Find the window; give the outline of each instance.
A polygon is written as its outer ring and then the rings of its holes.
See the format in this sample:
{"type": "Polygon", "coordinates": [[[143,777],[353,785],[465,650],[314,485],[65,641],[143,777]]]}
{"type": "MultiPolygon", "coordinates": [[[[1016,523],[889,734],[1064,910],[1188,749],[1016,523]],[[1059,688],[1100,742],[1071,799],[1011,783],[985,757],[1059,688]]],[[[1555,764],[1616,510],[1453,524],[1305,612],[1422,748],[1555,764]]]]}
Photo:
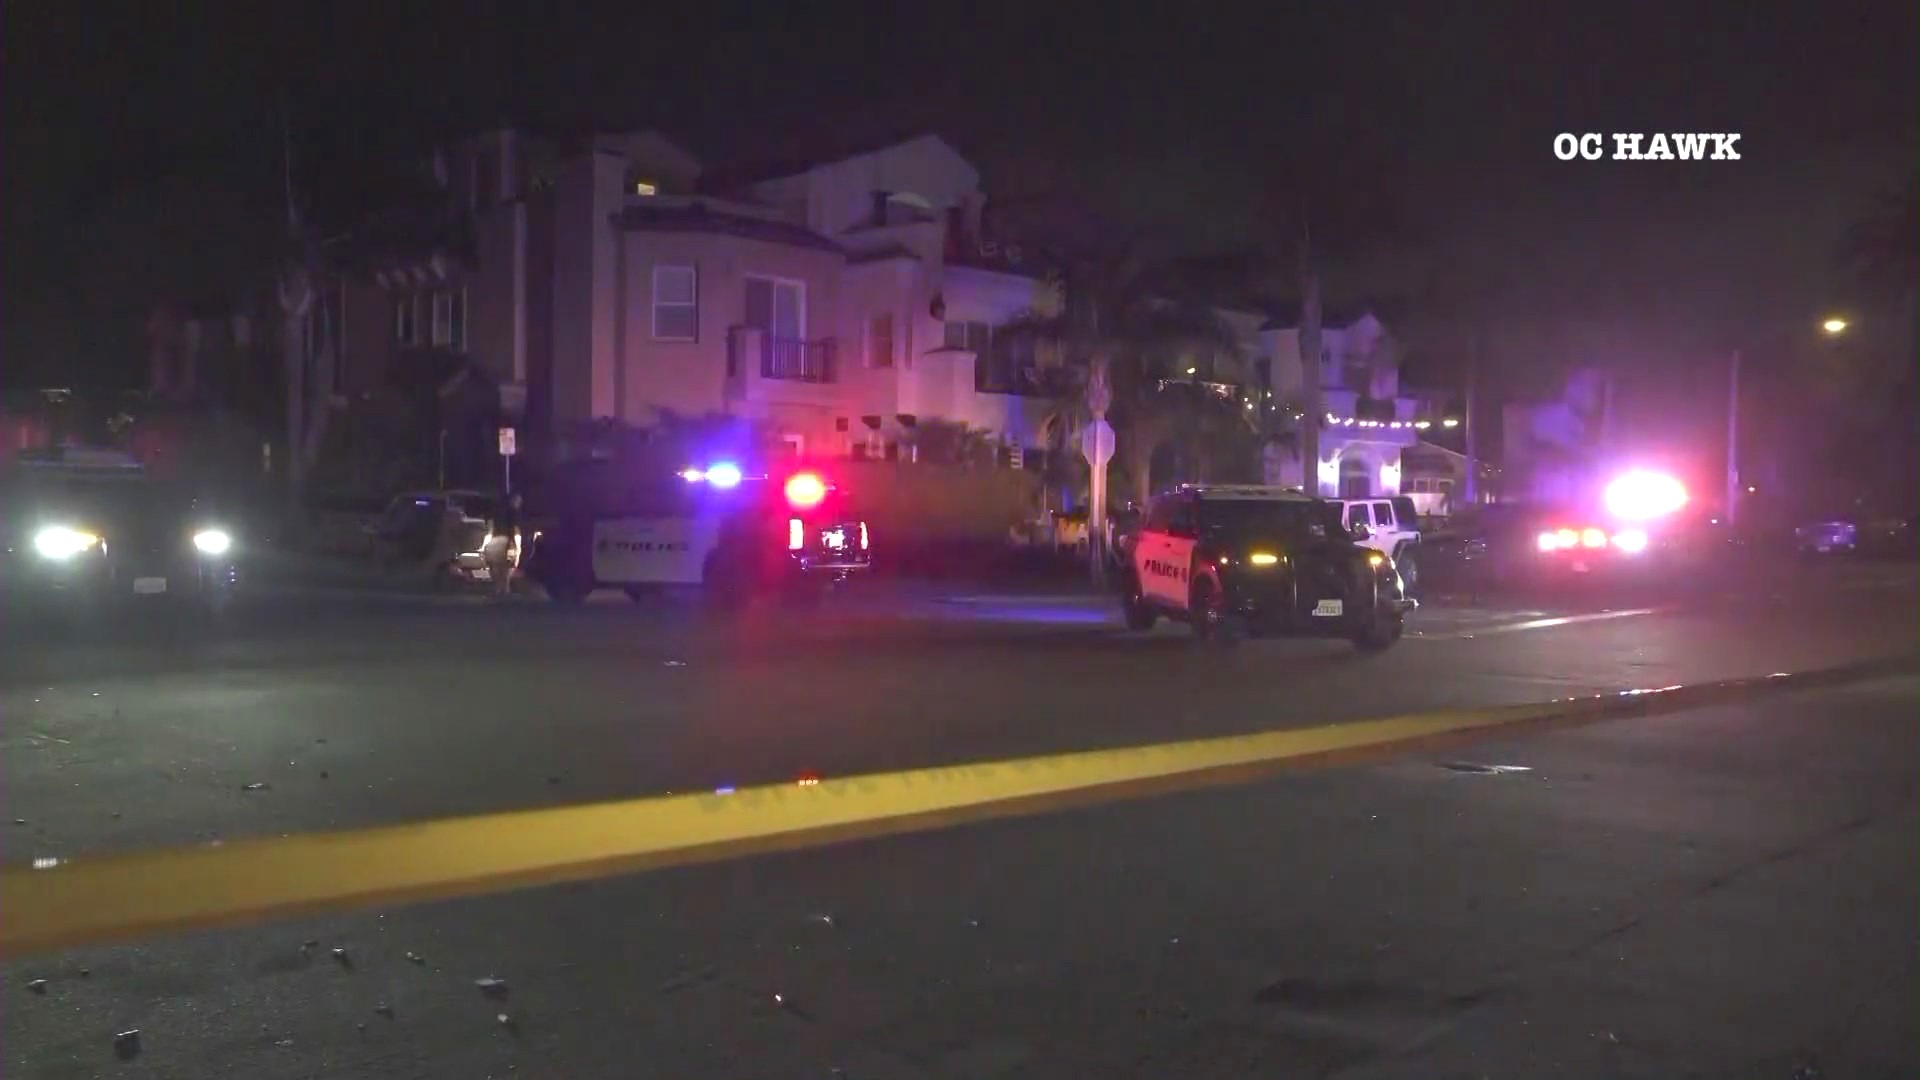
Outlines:
{"type": "Polygon", "coordinates": [[[431,345],[464,352],[466,348],[466,296],[464,288],[438,291],[433,294],[431,300],[431,345]]]}
{"type": "Polygon", "coordinates": [[[697,340],[697,272],[695,267],[662,265],[654,267],[652,302],[652,336],[654,340],[690,342],[697,340]]]}
{"type": "Polygon", "coordinates": [[[395,319],[395,341],[404,346],[411,346],[419,343],[417,320],[417,306],[415,296],[410,294],[399,297],[394,303],[395,319]]]}
{"type": "Polygon", "coordinates": [[[1037,380],[1035,341],[1031,336],[1024,334],[1006,334],[999,336],[990,336],[985,352],[977,354],[976,387],[984,391],[1011,393],[1030,388],[1030,384],[1037,380]]]}
{"type": "Polygon", "coordinates": [[[656,184],[650,181],[642,179],[636,179],[633,183],[633,193],[638,196],[647,197],[656,196],[659,192],[656,184]]]}
{"type": "Polygon", "coordinates": [[[463,287],[450,293],[451,309],[450,325],[451,329],[450,346],[454,351],[463,352],[467,351],[467,290],[463,287]]]}
{"type": "Polygon", "coordinates": [[[891,368],[894,362],[893,318],[891,313],[882,313],[869,318],[867,339],[868,365],[873,368],[891,368]]]}
{"type": "Polygon", "coordinates": [[[1180,538],[1194,538],[1197,533],[1197,516],[1193,503],[1183,500],[1175,503],[1171,510],[1166,530],[1168,535],[1180,538]]]}
{"type": "Polygon", "coordinates": [[[1371,513],[1367,504],[1357,504],[1347,507],[1347,525],[1349,529],[1358,526],[1366,526],[1371,527],[1372,523],[1371,513]]]}
{"type": "Polygon", "coordinates": [[[989,352],[991,337],[991,327],[985,322],[972,322],[950,321],[944,324],[944,337],[943,344],[948,348],[969,350],[983,356],[989,352]]]}
{"type": "Polygon", "coordinates": [[[498,146],[490,142],[480,148],[474,160],[474,208],[484,209],[499,201],[501,182],[501,155],[498,146]]]}
{"type": "Polygon", "coordinates": [[[762,330],[768,337],[783,340],[805,340],[805,296],[803,283],[783,279],[750,276],[746,279],[744,325],[762,330]]]}

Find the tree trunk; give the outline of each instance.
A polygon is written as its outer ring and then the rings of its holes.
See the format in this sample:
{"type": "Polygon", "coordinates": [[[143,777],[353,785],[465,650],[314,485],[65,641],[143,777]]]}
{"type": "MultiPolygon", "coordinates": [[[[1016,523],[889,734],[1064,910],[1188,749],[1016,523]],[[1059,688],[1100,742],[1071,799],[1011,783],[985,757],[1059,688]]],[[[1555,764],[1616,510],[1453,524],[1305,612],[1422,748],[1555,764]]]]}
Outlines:
{"type": "Polygon", "coordinates": [[[304,266],[296,264],[287,268],[280,282],[279,299],[281,310],[281,350],[285,373],[286,407],[286,464],[289,497],[296,512],[302,504],[306,482],[305,432],[308,413],[307,329],[312,313],[313,296],[309,277],[304,266]]]}

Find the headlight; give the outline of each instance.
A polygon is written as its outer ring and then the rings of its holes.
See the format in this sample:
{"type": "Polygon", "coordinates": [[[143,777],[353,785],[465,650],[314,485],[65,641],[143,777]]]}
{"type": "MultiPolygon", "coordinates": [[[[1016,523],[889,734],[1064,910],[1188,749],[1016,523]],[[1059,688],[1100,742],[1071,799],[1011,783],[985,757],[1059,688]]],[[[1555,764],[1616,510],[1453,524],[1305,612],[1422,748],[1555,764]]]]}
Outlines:
{"type": "Polygon", "coordinates": [[[1248,560],[1251,565],[1258,566],[1273,566],[1279,561],[1276,554],[1265,552],[1256,552],[1249,555],[1248,560]]]}
{"type": "Polygon", "coordinates": [[[51,559],[64,560],[92,548],[100,543],[99,536],[61,526],[41,529],[34,537],[35,550],[42,556],[51,559]]]}
{"type": "Polygon", "coordinates": [[[193,542],[196,549],[205,554],[218,555],[226,553],[232,547],[232,538],[226,531],[218,529],[205,529],[194,533],[193,542]]]}
{"type": "Polygon", "coordinates": [[[1368,555],[1368,562],[1370,566],[1377,568],[1388,562],[1386,556],[1378,552],[1373,552],[1368,555]]]}

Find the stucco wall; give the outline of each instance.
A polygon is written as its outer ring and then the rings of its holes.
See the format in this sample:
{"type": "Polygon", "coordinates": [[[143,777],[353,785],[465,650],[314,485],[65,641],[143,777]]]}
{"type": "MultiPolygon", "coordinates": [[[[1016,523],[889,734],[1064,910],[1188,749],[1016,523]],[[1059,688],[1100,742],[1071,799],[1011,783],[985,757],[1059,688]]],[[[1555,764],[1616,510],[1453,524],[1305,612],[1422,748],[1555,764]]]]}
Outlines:
{"type": "MultiPolygon", "coordinates": [[[[661,407],[692,415],[725,410],[728,330],[744,321],[746,279],[755,275],[798,281],[804,286],[805,336],[810,340],[839,336],[842,330],[837,317],[838,270],[842,260],[837,253],[714,234],[635,231],[623,233],[620,347],[620,417],[645,424],[661,407]],[[653,270],[660,266],[693,266],[696,270],[698,339],[692,342],[658,341],[652,331],[653,270]]],[[[832,389],[795,383],[790,403],[824,402],[832,389]]],[[[847,354],[847,342],[836,340],[835,365],[840,372],[859,358],[847,354]]]]}

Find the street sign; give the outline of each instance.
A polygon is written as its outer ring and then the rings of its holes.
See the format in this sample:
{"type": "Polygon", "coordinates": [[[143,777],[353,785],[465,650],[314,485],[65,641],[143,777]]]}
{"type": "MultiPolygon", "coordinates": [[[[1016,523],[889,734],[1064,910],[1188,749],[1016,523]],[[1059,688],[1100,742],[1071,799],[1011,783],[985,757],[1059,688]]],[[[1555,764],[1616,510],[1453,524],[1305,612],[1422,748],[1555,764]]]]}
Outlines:
{"type": "Polygon", "coordinates": [[[512,427],[500,427],[498,431],[498,453],[504,457],[513,457],[516,452],[516,430],[512,427]]]}
{"type": "Polygon", "coordinates": [[[1111,460],[1115,446],[1114,431],[1104,419],[1097,419],[1083,430],[1081,445],[1083,455],[1091,465],[1100,466],[1111,460]]]}

